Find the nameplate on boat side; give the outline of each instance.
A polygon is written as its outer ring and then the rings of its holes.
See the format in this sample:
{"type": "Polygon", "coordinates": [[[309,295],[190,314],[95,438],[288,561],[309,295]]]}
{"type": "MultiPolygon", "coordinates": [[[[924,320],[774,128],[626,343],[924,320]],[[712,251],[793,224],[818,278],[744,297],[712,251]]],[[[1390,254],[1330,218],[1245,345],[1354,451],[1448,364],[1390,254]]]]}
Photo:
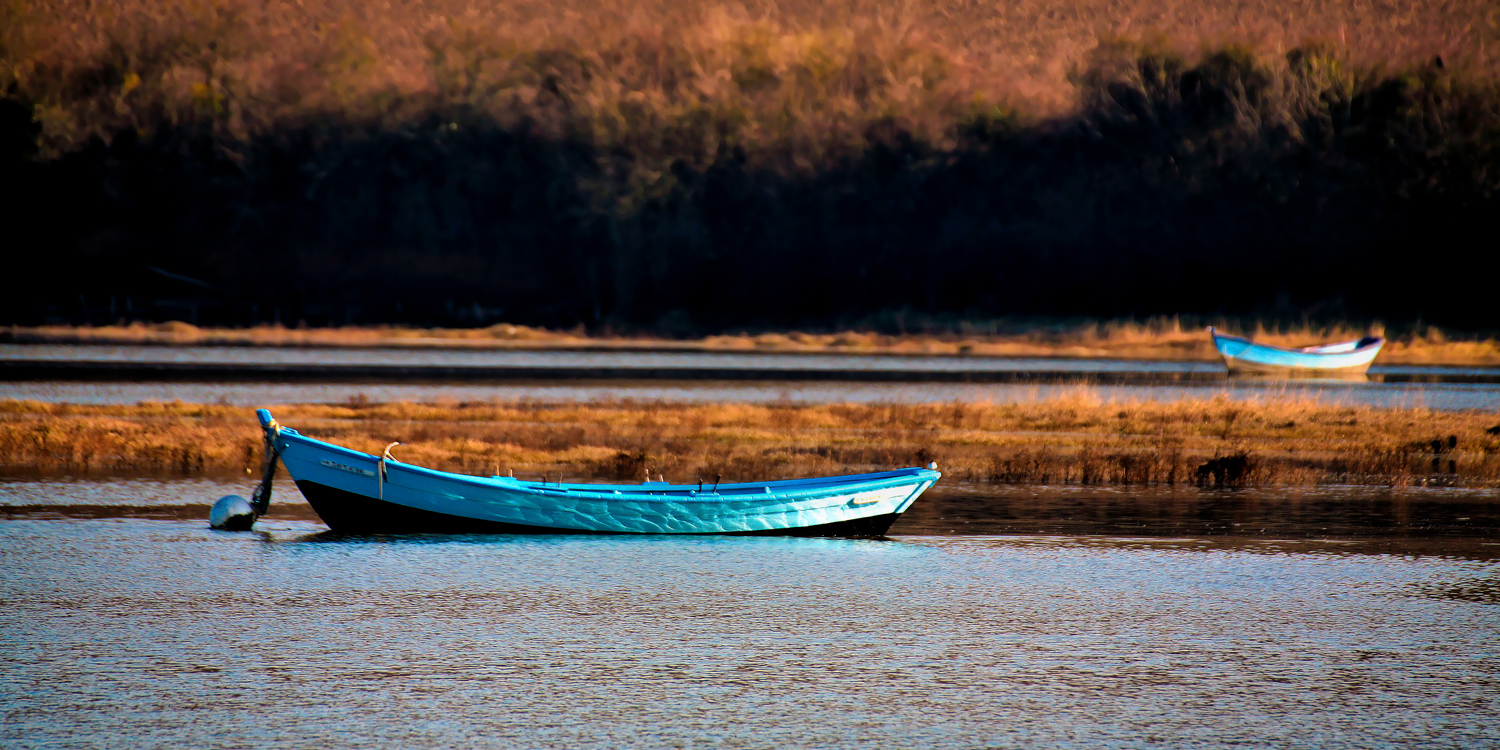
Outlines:
{"type": "Polygon", "coordinates": [[[324,466],[357,474],[371,477],[375,476],[374,471],[342,463],[329,459],[323,459],[320,463],[324,466]]]}

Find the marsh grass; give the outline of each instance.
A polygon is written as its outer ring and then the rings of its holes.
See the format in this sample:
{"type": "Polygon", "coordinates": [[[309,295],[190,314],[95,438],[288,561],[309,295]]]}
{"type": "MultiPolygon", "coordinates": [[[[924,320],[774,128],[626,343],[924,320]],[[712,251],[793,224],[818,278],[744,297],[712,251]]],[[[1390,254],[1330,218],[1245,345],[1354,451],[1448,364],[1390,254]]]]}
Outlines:
{"type": "MultiPolygon", "coordinates": [[[[734,404],[697,405],[622,401],[587,403],[372,403],[358,399],[342,405],[296,405],[276,407],[277,418],[305,434],[377,455],[392,440],[404,443],[393,452],[403,461],[460,473],[632,480],[660,474],[675,482],[736,481],[878,470],[937,462],[950,478],[1017,483],[1197,484],[1210,486],[1347,484],[1500,486],[1500,437],[1490,432],[1497,418],[1491,414],[1341,406],[1310,400],[1269,398],[1245,403],[1221,397],[1168,403],[1104,400],[1085,387],[1070,395],[1027,403],[764,405],[734,404]]],[[[259,439],[251,409],[163,402],[128,406],[92,406],[3,401],[0,405],[0,462],[6,473],[79,474],[135,473],[238,474],[258,468],[259,439]]]]}

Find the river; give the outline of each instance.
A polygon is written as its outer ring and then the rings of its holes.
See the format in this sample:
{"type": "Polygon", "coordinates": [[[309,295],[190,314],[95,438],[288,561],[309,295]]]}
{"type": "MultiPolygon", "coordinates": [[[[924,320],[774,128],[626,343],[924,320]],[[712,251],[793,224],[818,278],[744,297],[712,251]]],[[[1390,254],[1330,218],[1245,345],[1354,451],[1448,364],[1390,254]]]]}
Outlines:
{"type": "Polygon", "coordinates": [[[9,747],[292,746],[433,747],[1189,747],[1466,748],[1492,746],[1500,691],[1500,548],[1493,493],[1385,495],[1385,511],[1329,518],[1318,498],[1248,496],[1214,528],[1190,527],[1229,496],[1184,496],[1177,522],[1160,525],[1165,498],[1105,489],[988,490],[980,484],[937,495],[883,541],[715,537],[331,536],[284,483],[271,515],[252,532],[214,532],[205,526],[206,504],[248,480],[7,480],[0,487],[0,700],[5,715],[0,741],[9,747]],[[992,533],[998,522],[1052,533],[992,533]],[[1055,525],[1080,514],[1094,519],[1084,526],[1055,525]]]}
{"type": "Polygon", "coordinates": [[[1244,401],[1302,398],[1345,404],[1454,410],[1479,409],[1500,411],[1500,368],[1377,366],[1368,380],[1302,380],[1226,379],[1217,363],[1143,360],[683,352],[511,351],[264,347],[197,347],[0,344],[0,364],[25,365],[29,363],[159,365],[174,367],[171,380],[92,373],[88,379],[34,378],[0,380],[0,398],[91,404],[132,404],[145,401],[219,402],[247,406],[367,399],[373,401],[588,401],[629,399],[651,401],[763,403],[783,401],[798,403],[866,402],[921,403],[964,401],[998,403],[1042,400],[1084,393],[1106,400],[1177,400],[1221,397],[1244,401]],[[317,383],[256,376],[192,378],[192,368],[218,368],[220,374],[260,363],[297,368],[333,367],[317,383]],[[412,367],[402,378],[357,377],[361,367],[412,367]],[[504,379],[455,378],[455,373],[503,371],[504,379]],[[932,380],[952,377],[1006,379],[1010,382],[971,382],[932,380]],[[429,368],[446,368],[447,377],[419,375],[429,368]],[[587,371],[602,372],[608,377],[558,377],[587,371]],[[352,373],[340,381],[339,367],[352,373]]]}

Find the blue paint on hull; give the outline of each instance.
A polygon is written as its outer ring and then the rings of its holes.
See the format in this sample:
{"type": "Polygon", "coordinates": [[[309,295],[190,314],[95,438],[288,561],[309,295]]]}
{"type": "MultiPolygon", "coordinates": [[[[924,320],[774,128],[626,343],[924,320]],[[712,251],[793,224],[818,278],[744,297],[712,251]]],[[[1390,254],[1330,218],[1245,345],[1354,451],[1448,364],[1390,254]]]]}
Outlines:
{"type": "Polygon", "coordinates": [[[1261,374],[1360,375],[1366,372],[1384,343],[1383,339],[1376,337],[1301,349],[1291,349],[1256,343],[1244,338],[1220,334],[1209,328],[1214,344],[1231,374],[1261,374]]]}
{"type": "Polygon", "coordinates": [[[282,463],[323,520],[335,531],[388,532],[511,527],[566,533],[661,534],[780,534],[821,528],[853,530],[858,535],[879,535],[942,475],[935,470],[916,468],[849,476],[720,485],[717,490],[691,485],[652,483],[632,485],[545,484],[506,477],[477,477],[438,471],[389,460],[303,436],[277,424],[266,414],[261,420],[274,434],[282,463]]]}
{"type": "MultiPolygon", "coordinates": [[[[297,486],[314,510],[334,532],[353,534],[399,534],[422,533],[457,534],[558,534],[562,533],[603,534],[623,533],[585,530],[563,530],[555,528],[477,520],[400,506],[309,481],[299,481],[297,486]]],[[[725,532],[729,535],[795,536],[808,537],[883,537],[900,514],[889,514],[811,526],[742,532],[725,532]]]]}

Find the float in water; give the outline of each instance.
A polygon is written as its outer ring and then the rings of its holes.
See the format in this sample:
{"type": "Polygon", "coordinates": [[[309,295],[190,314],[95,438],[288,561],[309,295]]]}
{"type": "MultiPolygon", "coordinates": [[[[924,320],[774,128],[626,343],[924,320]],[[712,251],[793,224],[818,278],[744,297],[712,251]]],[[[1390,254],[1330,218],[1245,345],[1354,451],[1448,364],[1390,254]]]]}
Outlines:
{"type": "Polygon", "coordinates": [[[1209,331],[1230,375],[1271,375],[1324,377],[1363,376],[1385,342],[1383,338],[1370,336],[1355,340],[1300,348],[1286,348],[1257,343],[1245,338],[1221,334],[1210,326],[1209,331]]]}
{"type": "Polygon", "coordinates": [[[243,507],[258,517],[268,511],[270,480],[279,459],[316,513],[333,531],[352,533],[502,533],[725,534],[857,537],[881,536],[912,503],[941,477],[935,465],[859,475],[745,483],[677,485],[661,482],[621,485],[530,482],[507,476],[478,477],[434,470],[397,461],[389,451],[378,457],[311,438],[278,424],[266,409],[256,411],[265,436],[266,464],[261,485],[248,505],[241,499],[236,515],[216,507],[216,517],[229,518],[233,525],[214,523],[217,528],[248,527],[243,507]]]}

